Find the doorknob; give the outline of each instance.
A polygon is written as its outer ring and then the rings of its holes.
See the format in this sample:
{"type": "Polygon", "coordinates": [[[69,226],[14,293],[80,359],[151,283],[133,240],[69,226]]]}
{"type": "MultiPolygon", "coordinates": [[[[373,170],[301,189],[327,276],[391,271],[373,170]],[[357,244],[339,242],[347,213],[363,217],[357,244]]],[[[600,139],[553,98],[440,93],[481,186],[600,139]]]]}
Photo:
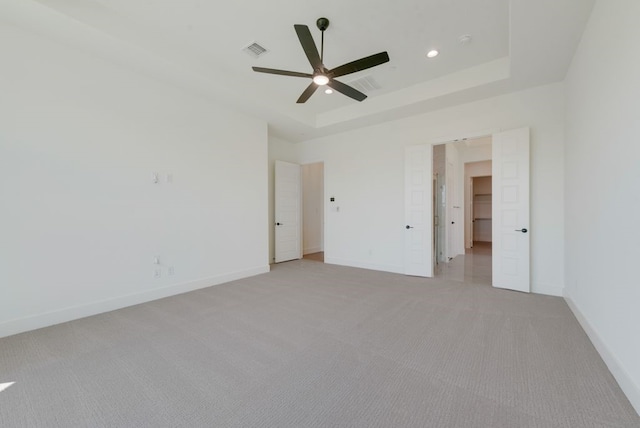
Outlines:
{"type": "Polygon", "coordinates": [[[276,224],[277,226],[284,225],[282,223],[277,222],[276,224]]]}
{"type": "Polygon", "coordinates": [[[518,232],[527,233],[528,231],[528,229],[524,228],[519,230],[514,230],[518,232]]]}
{"type": "Polygon", "coordinates": [[[407,225],[406,226],[405,228],[408,229],[412,229],[415,227],[407,225]]]}

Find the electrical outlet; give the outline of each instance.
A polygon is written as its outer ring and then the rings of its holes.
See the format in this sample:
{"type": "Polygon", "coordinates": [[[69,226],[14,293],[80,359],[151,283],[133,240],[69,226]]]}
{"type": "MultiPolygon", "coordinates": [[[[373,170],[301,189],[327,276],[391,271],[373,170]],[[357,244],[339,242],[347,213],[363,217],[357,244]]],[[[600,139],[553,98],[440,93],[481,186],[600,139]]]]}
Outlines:
{"type": "Polygon", "coordinates": [[[173,276],[175,273],[174,267],[172,266],[171,265],[168,269],[168,274],[169,276],[173,276]]]}
{"type": "Polygon", "coordinates": [[[161,277],[161,269],[159,268],[157,268],[154,270],[153,277],[157,279],[161,277]]]}

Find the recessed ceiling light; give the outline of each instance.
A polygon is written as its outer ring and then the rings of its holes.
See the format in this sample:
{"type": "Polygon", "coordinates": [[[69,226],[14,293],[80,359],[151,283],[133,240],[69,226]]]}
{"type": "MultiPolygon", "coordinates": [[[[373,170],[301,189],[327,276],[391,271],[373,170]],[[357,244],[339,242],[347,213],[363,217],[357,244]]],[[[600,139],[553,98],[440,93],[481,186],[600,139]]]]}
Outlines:
{"type": "Polygon", "coordinates": [[[429,58],[433,58],[436,57],[439,53],[439,51],[435,50],[431,50],[427,53],[427,57],[429,58]]]}
{"type": "Polygon", "coordinates": [[[327,94],[332,94],[333,92],[333,90],[329,88],[328,88],[324,91],[326,95],[327,94]]]}

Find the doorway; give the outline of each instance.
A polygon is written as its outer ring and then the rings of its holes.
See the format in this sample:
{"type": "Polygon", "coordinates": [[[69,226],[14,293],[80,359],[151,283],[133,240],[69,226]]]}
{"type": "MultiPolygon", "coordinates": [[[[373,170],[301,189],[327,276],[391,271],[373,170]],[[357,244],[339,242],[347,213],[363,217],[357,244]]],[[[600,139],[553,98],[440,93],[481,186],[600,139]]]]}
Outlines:
{"type": "Polygon", "coordinates": [[[324,163],[321,162],[301,165],[302,195],[302,209],[303,229],[302,238],[303,258],[314,261],[324,262],[324,163]]]}
{"type": "MultiPolygon", "coordinates": [[[[493,287],[526,292],[530,292],[529,166],[530,162],[530,128],[524,127],[495,133],[484,138],[489,142],[488,153],[492,163],[492,222],[491,283],[493,287]]],[[[405,173],[404,274],[432,278],[435,265],[433,214],[433,156],[434,146],[441,143],[405,146],[405,173]]],[[[470,140],[465,139],[447,143],[446,148],[452,147],[450,159],[447,152],[447,165],[451,164],[458,170],[452,174],[456,179],[452,186],[446,185],[447,215],[446,230],[452,232],[451,238],[446,240],[451,248],[447,248],[448,258],[465,254],[465,234],[459,232],[465,228],[464,207],[469,204],[460,196],[465,187],[463,178],[464,170],[461,165],[472,160],[465,154],[459,154],[457,148],[474,145],[474,149],[482,149],[481,144],[475,141],[483,138],[475,138],[470,140]]]]}
{"type": "Polygon", "coordinates": [[[470,208],[472,220],[471,229],[471,248],[478,246],[491,249],[492,239],[492,176],[470,176],[471,184],[472,205],[470,208]]]}
{"type": "Polygon", "coordinates": [[[446,148],[445,144],[433,146],[433,156],[434,208],[433,212],[434,236],[435,262],[436,267],[441,264],[447,262],[446,251],[446,247],[447,237],[445,224],[446,220],[446,167],[446,148]]]}
{"type": "Polygon", "coordinates": [[[491,136],[468,139],[463,139],[433,146],[433,176],[436,186],[434,217],[434,246],[436,253],[434,270],[435,276],[444,279],[490,285],[492,260],[491,237],[492,200],[491,165],[492,150],[491,136]]]}
{"type": "Polygon", "coordinates": [[[274,262],[278,263],[307,258],[316,261],[324,261],[324,162],[318,162],[311,164],[301,165],[294,163],[277,160],[274,163],[274,209],[273,228],[274,262]]]}

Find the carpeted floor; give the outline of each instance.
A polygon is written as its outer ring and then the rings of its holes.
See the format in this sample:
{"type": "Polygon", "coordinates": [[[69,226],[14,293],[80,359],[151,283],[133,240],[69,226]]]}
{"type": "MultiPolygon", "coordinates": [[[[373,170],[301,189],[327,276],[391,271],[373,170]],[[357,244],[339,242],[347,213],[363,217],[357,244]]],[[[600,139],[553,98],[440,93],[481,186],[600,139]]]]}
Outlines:
{"type": "Polygon", "coordinates": [[[0,339],[0,382],[17,382],[0,393],[0,427],[511,427],[639,427],[640,420],[562,299],[493,289],[489,286],[445,280],[429,280],[300,260],[273,266],[270,273],[7,338],[0,339]]]}

